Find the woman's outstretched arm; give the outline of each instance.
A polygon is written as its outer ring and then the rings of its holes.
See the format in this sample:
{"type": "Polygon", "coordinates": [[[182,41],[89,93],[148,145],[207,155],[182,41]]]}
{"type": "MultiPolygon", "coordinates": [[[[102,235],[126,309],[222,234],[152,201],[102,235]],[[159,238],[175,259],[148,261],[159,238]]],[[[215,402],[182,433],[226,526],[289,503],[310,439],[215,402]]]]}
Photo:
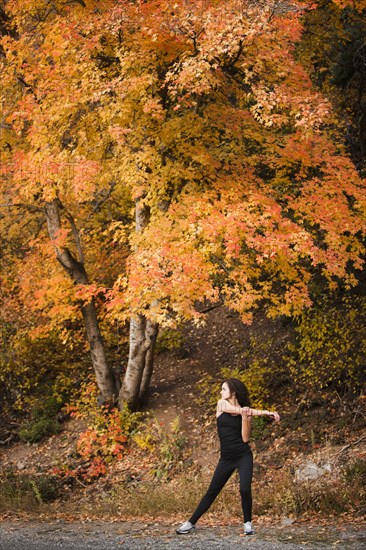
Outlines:
{"type": "Polygon", "coordinates": [[[228,401],[224,399],[220,399],[217,404],[217,415],[221,414],[222,412],[226,412],[230,414],[241,414],[245,413],[246,415],[251,417],[256,416],[268,416],[272,418],[277,422],[280,420],[280,415],[276,411],[272,411],[255,409],[248,407],[242,407],[233,405],[228,401]]]}
{"type": "Polygon", "coordinates": [[[241,408],[241,411],[246,413],[249,416],[268,416],[272,418],[277,422],[280,421],[280,415],[275,411],[262,410],[254,409],[248,407],[245,407],[241,408]]]}
{"type": "Polygon", "coordinates": [[[231,414],[235,414],[239,415],[242,414],[242,409],[239,405],[237,406],[236,406],[232,404],[228,401],[224,399],[220,399],[217,404],[217,416],[224,412],[231,414]]]}

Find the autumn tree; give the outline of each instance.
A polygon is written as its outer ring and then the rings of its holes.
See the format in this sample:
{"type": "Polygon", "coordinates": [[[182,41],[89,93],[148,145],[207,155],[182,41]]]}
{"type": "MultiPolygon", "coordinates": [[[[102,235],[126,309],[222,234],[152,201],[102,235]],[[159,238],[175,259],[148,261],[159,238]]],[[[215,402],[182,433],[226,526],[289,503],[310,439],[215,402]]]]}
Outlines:
{"type": "MultiPolygon", "coordinates": [[[[358,240],[362,227],[359,211],[362,197],[360,180],[340,145],[332,144],[326,133],[326,123],[331,121],[330,104],[313,90],[310,80],[294,56],[294,47],[301,34],[298,7],[276,3],[265,8],[256,3],[232,3],[223,8],[212,2],[196,10],[193,5],[178,5],[161,17],[160,35],[156,28],[159,12],[153,12],[155,31],[148,25],[150,12],[141,14],[141,31],[150,49],[138,55],[139,45],[133,60],[141,80],[148,82],[149,95],[140,84],[138,102],[143,129],[120,117],[116,146],[125,160],[127,172],[135,182],[137,159],[139,180],[135,193],[144,206],[144,220],[133,239],[133,252],[129,261],[129,276],[117,281],[112,296],[113,313],[124,315],[126,302],[139,319],[167,324],[198,316],[194,306],[195,300],[223,298],[228,305],[240,312],[244,320],[250,321],[253,307],[265,303],[269,315],[293,315],[310,304],[309,284],[316,273],[328,280],[330,287],[343,279],[348,286],[357,283],[350,267],[361,268],[361,246],[358,240]],[[166,73],[151,71],[151,59],[162,54],[162,43],[165,47],[166,73]],[[171,50],[175,40],[179,51],[171,50]]],[[[142,370],[141,364],[131,355],[121,396],[135,403],[142,370]]],[[[129,72],[128,55],[121,64],[129,72]]],[[[130,40],[142,41],[136,30],[130,40]]],[[[127,75],[120,83],[126,85],[127,75]]]]}
{"type": "Polygon", "coordinates": [[[331,106],[316,90],[296,56],[296,46],[301,38],[303,6],[299,2],[219,1],[146,2],[110,1],[70,5],[59,2],[50,6],[34,0],[21,5],[15,0],[5,6],[17,36],[5,35],[2,40],[7,91],[3,93],[10,145],[5,198],[9,207],[33,204],[45,212],[49,233],[43,232],[45,247],[50,239],[57,256],[72,281],[70,300],[85,307],[103,294],[108,321],[130,323],[130,351],[119,399],[136,409],[147,393],[153,366],[154,348],[159,325],[171,326],[188,319],[200,320],[196,302],[222,300],[250,323],[253,310],[261,304],[269,315],[295,315],[311,304],[310,286],[315,277],[324,279],[331,289],[340,284],[350,287],[357,283],[357,270],[362,269],[362,183],[341,142],[330,138],[333,121],[331,106]],[[104,242],[116,250],[103,281],[95,249],[100,241],[100,227],[104,242]],[[100,274],[93,282],[85,275],[88,270],[100,274]],[[10,92],[18,87],[17,98],[10,92]]]}
{"type": "MultiPolygon", "coordinates": [[[[83,153],[69,156],[70,130],[86,112],[73,81],[73,75],[67,71],[68,48],[73,46],[65,12],[58,18],[62,4],[50,6],[42,2],[26,4],[6,3],[8,27],[4,32],[3,49],[5,53],[4,70],[6,86],[3,93],[3,112],[6,123],[2,131],[4,176],[2,192],[4,208],[17,209],[21,216],[30,211],[45,221],[44,227],[23,258],[23,267],[18,274],[23,292],[30,307],[45,311],[60,325],[67,320],[72,320],[80,310],[82,316],[98,385],[105,401],[115,401],[118,393],[118,385],[107,361],[106,352],[97,317],[94,295],[91,291],[84,256],[84,247],[81,236],[83,228],[79,226],[79,220],[99,211],[113,185],[112,181],[98,191],[92,190],[94,177],[99,170],[98,160],[86,157],[83,153]],[[55,255],[74,286],[70,286],[54,269],[44,269],[41,288],[32,284],[36,264],[42,259],[49,265],[51,255],[55,255]],[[63,88],[74,97],[68,102],[66,96],[60,97],[63,88]],[[64,41],[64,51],[57,50],[57,40],[59,45],[64,41]],[[49,239],[44,240],[46,228],[49,239]],[[46,76],[54,71],[54,78],[46,76]]],[[[94,240],[93,247],[103,246],[101,238],[96,238],[98,229],[89,225],[83,242],[94,240]]],[[[36,266],[38,274],[42,271],[36,266]]]]}

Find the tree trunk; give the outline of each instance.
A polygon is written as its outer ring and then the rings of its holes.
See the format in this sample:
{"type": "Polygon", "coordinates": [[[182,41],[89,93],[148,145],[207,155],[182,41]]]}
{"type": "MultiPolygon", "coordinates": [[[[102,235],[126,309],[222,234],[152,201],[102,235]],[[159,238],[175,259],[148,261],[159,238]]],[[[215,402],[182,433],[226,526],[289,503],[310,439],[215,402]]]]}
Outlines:
{"type": "Polygon", "coordinates": [[[140,404],[143,404],[146,400],[149,388],[154,365],[154,359],[155,347],[159,329],[159,325],[148,320],[146,327],[146,336],[150,343],[151,344],[146,353],[145,362],[145,366],[143,371],[142,382],[141,380],[139,399],[140,404]]]}
{"type": "MultiPolygon", "coordinates": [[[[87,338],[90,348],[91,359],[96,378],[97,384],[100,391],[103,402],[115,403],[117,399],[118,393],[116,382],[112,370],[109,366],[107,360],[104,341],[100,332],[95,303],[93,298],[90,302],[81,305],[81,310],[83,317],[87,338]]],[[[54,245],[57,259],[75,284],[88,285],[89,283],[84,265],[81,245],[77,229],[72,218],[68,216],[72,229],[78,253],[78,261],[74,256],[69,249],[57,242],[61,231],[60,207],[59,203],[56,199],[51,202],[47,203],[45,207],[45,211],[49,235],[54,245]]]]}
{"type": "Polygon", "coordinates": [[[118,398],[118,390],[114,374],[108,363],[106,353],[104,340],[100,332],[96,309],[94,299],[81,307],[83,317],[88,341],[90,349],[92,363],[95,374],[98,387],[101,393],[102,401],[106,403],[115,404],[118,398]]]}
{"type": "MultiPolygon", "coordinates": [[[[131,410],[137,410],[146,398],[148,391],[153,370],[155,346],[159,328],[159,325],[147,319],[144,315],[140,314],[132,318],[130,322],[130,343],[128,363],[119,396],[119,406],[122,407],[126,403],[131,410]]],[[[150,221],[150,208],[144,202],[144,196],[136,200],[135,218],[136,224],[136,232],[141,234],[148,225],[150,221]]]]}
{"type": "Polygon", "coordinates": [[[156,339],[158,331],[158,325],[148,320],[143,315],[139,315],[131,319],[130,326],[130,341],[129,358],[127,367],[119,397],[119,405],[127,404],[131,411],[137,410],[141,404],[141,398],[146,396],[150,381],[153,368],[153,362],[156,339]]]}

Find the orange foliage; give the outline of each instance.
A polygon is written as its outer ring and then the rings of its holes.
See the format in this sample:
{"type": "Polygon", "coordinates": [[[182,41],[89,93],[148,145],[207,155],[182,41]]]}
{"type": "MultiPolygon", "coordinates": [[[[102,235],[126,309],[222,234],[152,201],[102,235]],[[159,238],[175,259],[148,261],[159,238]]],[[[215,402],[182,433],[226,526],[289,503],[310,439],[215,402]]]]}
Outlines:
{"type": "MultiPolygon", "coordinates": [[[[362,247],[358,238],[363,230],[362,206],[364,185],[341,146],[332,142],[328,129],[333,122],[330,104],[313,88],[309,78],[293,53],[302,32],[301,16],[305,8],[301,2],[191,1],[164,2],[86,1],[85,6],[55,1],[49,11],[41,0],[13,0],[5,6],[16,33],[3,36],[3,102],[8,127],[1,140],[8,167],[2,194],[10,205],[30,204],[42,210],[44,203],[57,197],[64,207],[64,222],[70,213],[76,221],[86,247],[86,264],[96,281],[84,290],[70,288],[51,259],[44,230],[39,235],[38,263],[43,257],[43,266],[33,269],[37,262],[30,252],[24,259],[23,275],[19,278],[24,299],[44,307],[51,318],[73,316],[76,302],[104,293],[108,299],[109,319],[126,319],[139,312],[165,325],[198,315],[193,304],[201,299],[216,300],[221,296],[249,322],[253,307],[264,301],[270,314],[295,314],[310,304],[309,282],[317,271],[333,286],[344,280],[347,286],[357,284],[353,270],[362,269],[362,247]],[[149,211],[149,220],[143,230],[136,232],[131,208],[149,211]],[[37,292],[36,275],[42,283],[37,292]]],[[[59,233],[58,240],[71,247],[72,227],[59,233]]]]}

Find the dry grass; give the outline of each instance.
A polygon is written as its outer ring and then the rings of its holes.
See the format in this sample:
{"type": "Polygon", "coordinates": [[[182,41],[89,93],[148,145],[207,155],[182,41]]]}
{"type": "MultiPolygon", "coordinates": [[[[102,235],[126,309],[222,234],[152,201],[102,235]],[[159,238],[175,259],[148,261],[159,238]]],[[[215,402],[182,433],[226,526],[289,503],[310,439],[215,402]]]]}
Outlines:
{"type": "MultiPolygon", "coordinates": [[[[141,483],[136,486],[130,487],[119,486],[97,503],[100,513],[109,512],[126,517],[134,518],[144,516],[148,516],[166,518],[178,515],[184,518],[190,516],[205,492],[210,480],[206,478],[187,478],[181,475],[179,478],[169,482],[161,482],[141,483]]],[[[230,482],[215,502],[210,510],[211,513],[223,520],[237,516],[239,519],[241,514],[239,489],[234,482],[230,482]]]]}
{"type": "MultiPolygon", "coordinates": [[[[350,512],[356,515],[366,514],[366,486],[365,481],[366,463],[362,462],[350,466],[336,477],[323,476],[316,481],[295,482],[289,472],[279,471],[270,482],[256,481],[253,486],[254,504],[254,513],[258,516],[270,515],[299,517],[304,514],[315,512],[324,517],[350,512]]],[[[119,486],[98,503],[102,507],[128,517],[149,516],[169,517],[176,514],[183,518],[189,517],[207,489],[210,478],[198,475],[190,477],[181,474],[169,482],[153,483],[141,483],[131,487],[119,486]]],[[[241,520],[242,515],[238,481],[235,473],[210,509],[210,514],[219,520],[241,520]]]]}
{"type": "MultiPolygon", "coordinates": [[[[260,482],[254,483],[253,491],[254,499],[254,512],[256,516],[264,516],[268,515],[297,517],[314,512],[324,517],[350,512],[360,515],[365,513],[365,502],[366,492],[364,480],[355,469],[354,479],[347,479],[343,476],[336,480],[324,477],[315,482],[294,482],[290,474],[278,473],[278,477],[266,485],[260,482]]],[[[166,518],[179,515],[182,519],[189,517],[199,502],[206,490],[210,481],[209,477],[196,476],[191,478],[182,475],[169,482],[140,483],[130,487],[120,485],[95,503],[100,514],[115,514],[132,518],[147,516],[166,518]]],[[[210,509],[210,516],[219,521],[241,521],[242,515],[238,481],[234,475],[210,509]]]]}
{"type": "MultiPolygon", "coordinates": [[[[285,472],[279,472],[276,478],[272,480],[270,485],[261,484],[257,487],[256,498],[256,514],[261,515],[272,513],[281,516],[293,516],[298,517],[304,514],[314,512],[325,517],[351,512],[355,515],[364,515],[366,511],[366,483],[365,474],[361,475],[358,468],[351,465],[346,471],[336,476],[324,476],[314,481],[295,482],[292,476],[285,472]]],[[[366,470],[366,463],[364,462],[360,469],[366,470]]]]}
{"type": "Polygon", "coordinates": [[[32,512],[42,507],[47,507],[47,505],[58,497],[58,485],[55,479],[50,476],[44,475],[40,476],[21,474],[10,471],[0,471],[0,513],[7,512],[32,512]]]}
{"type": "MultiPolygon", "coordinates": [[[[189,517],[206,491],[211,477],[187,472],[178,473],[170,480],[135,481],[131,483],[119,482],[103,489],[96,484],[80,489],[82,494],[77,495],[72,492],[62,491],[51,477],[22,476],[7,472],[0,475],[0,512],[28,512],[36,514],[41,511],[48,511],[51,516],[57,510],[62,510],[76,517],[87,515],[94,517],[113,517],[118,516],[133,519],[149,516],[163,518],[179,517],[183,519],[189,517]]],[[[324,476],[315,481],[296,483],[289,471],[279,470],[270,480],[260,479],[255,481],[253,486],[254,504],[254,512],[256,516],[289,516],[296,517],[315,512],[323,517],[332,516],[348,512],[360,516],[366,513],[366,462],[360,460],[351,464],[337,476],[324,476]]],[[[207,518],[211,518],[215,521],[241,521],[242,516],[238,481],[236,473],[228,483],[211,508],[207,518]]]]}

